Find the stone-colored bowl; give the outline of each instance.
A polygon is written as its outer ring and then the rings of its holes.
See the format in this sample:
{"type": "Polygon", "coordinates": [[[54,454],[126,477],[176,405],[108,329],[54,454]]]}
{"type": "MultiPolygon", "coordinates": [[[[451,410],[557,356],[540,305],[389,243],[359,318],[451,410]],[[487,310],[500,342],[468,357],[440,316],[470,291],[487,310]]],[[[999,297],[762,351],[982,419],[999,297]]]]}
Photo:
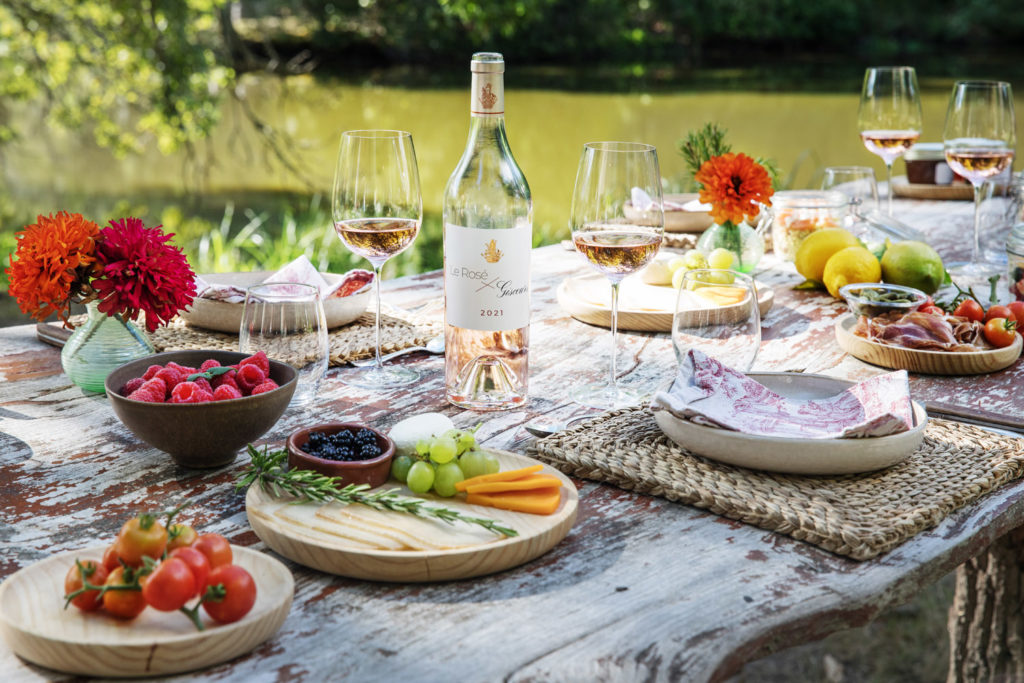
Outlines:
{"type": "Polygon", "coordinates": [[[119,392],[128,380],[142,376],[151,364],[165,365],[172,361],[187,367],[197,367],[204,361],[211,358],[223,365],[232,365],[249,356],[243,353],[215,350],[190,350],[159,353],[120,366],[108,375],[105,385],[107,395],[115,413],[124,425],[141,440],[151,446],[168,453],[181,465],[194,468],[211,468],[232,463],[238,451],[264,434],[277,422],[288,406],[296,387],[297,373],[290,365],[270,360],[270,378],[280,385],[276,390],[238,399],[192,404],[150,403],[128,399],[119,392]]]}
{"type": "Polygon", "coordinates": [[[391,463],[395,450],[393,441],[383,433],[365,425],[354,423],[323,423],[295,431],[288,437],[289,469],[306,469],[315,471],[328,476],[341,477],[342,485],[355,484],[367,484],[371,487],[378,487],[386,482],[390,473],[391,463]],[[357,461],[338,461],[320,458],[308,453],[301,448],[308,440],[311,433],[318,432],[333,434],[344,430],[357,431],[364,428],[369,429],[376,437],[378,447],[383,451],[381,455],[367,460],[357,461]]]}

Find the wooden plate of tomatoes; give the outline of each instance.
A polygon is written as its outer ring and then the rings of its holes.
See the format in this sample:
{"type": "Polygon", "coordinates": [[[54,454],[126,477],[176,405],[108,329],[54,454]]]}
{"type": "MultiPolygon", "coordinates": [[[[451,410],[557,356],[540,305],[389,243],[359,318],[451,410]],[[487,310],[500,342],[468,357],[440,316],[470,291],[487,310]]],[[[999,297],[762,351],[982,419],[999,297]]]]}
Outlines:
{"type": "Polygon", "coordinates": [[[202,610],[199,616],[205,628],[201,631],[184,615],[176,611],[162,612],[149,607],[130,621],[116,619],[103,611],[83,612],[73,606],[64,609],[65,577],[76,560],[101,562],[108,545],[59,554],[18,571],[0,584],[0,632],[14,653],[31,662],[52,669],[79,675],[129,677],[167,675],[200,669],[232,659],[247,652],[275,634],[286,618],[292,602],[294,583],[291,573],[282,563],[263,553],[232,545],[233,563],[248,571],[256,585],[255,603],[243,618],[232,623],[218,623],[202,610]]]}

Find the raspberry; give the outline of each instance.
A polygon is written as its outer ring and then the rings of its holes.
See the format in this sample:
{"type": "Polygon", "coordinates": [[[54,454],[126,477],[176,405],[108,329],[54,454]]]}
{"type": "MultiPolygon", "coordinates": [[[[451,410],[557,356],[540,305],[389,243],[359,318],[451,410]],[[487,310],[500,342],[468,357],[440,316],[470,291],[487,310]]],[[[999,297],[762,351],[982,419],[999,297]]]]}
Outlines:
{"type": "Polygon", "coordinates": [[[236,382],[244,393],[250,393],[253,388],[267,379],[266,375],[258,365],[251,364],[240,364],[239,368],[236,375],[236,382]]]}
{"type": "Polygon", "coordinates": [[[145,381],[141,376],[130,380],[123,387],[119,393],[123,396],[128,396],[143,385],[145,381]]]}
{"type": "Polygon", "coordinates": [[[210,383],[205,377],[200,377],[193,381],[203,391],[211,395],[212,396],[214,390],[210,383]]]}
{"type": "Polygon", "coordinates": [[[255,365],[262,370],[264,377],[269,376],[269,359],[264,351],[260,350],[254,354],[240,361],[239,362],[239,370],[243,366],[249,364],[255,365]]]}
{"type": "Polygon", "coordinates": [[[235,377],[237,371],[231,370],[221,375],[215,376],[211,383],[212,387],[215,389],[222,385],[228,385],[236,388],[237,390],[238,386],[235,377]]]}
{"type": "Polygon", "coordinates": [[[167,392],[165,383],[158,377],[154,377],[146,382],[138,389],[128,396],[129,399],[147,402],[163,403],[167,392]]]}
{"type": "Polygon", "coordinates": [[[199,369],[202,373],[209,369],[213,367],[220,367],[219,362],[213,359],[208,359],[202,363],[199,369]]]}
{"type": "Polygon", "coordinates": [[[155,377],[162,379],[165,383],[166,387],[171,390],[179,383],[185,380],[186,375],[175,368],[165,367],[156,373],[155,377]]]}
{"type": "Polygon", "coordinates": [[[271,391],[280,387],[274,381],[269,379],[252,388],[250,395],[255,395],[271,391]]]}
{"type": "Polygon", "coordinates": [[[212,393],[204,391],[200,389],[198,393],[197,403],[210,402],[215,401],[214,396],[212,393]]]}
{"type": "Polygon", "coordinates": [[[242,398],[242,393],[235,385],[223,384],[217,387],[213,393],[213,400],[218,401],[242,398]]]}
{"type": "Polygon", "coordinates": [[[150,365],[147,370],[141,378],[145,381],[152,379],[159,370],[163,369],[163,366],[157,365],[150,365]]]}
{"type": "Polygon", "coordinates": [[[209,394],[212,399],[212,394],[203,390],[196,382],[185,381],[178,384],[171,393],[171,403],[196,403],[201,402],[203,394],[209,394]]]}

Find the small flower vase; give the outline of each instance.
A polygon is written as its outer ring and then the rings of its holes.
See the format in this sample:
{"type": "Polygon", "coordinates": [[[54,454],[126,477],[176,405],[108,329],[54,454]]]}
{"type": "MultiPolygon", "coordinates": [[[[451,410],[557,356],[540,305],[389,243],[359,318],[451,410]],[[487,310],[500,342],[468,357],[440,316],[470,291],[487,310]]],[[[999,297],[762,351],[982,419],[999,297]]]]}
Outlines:
{"type": "Polygon", "coordinates": [[[765,244],[763,237],[756,231],[744,222],[737,225],[729,222],[722,224],[714,224],[705,230],[697,241],[697,250],[706,255],[718,248],[725,248],[734,254],[733,270],[750,274],[764,254],[765,244]]]}
{"type": "Polygon", "coordinates": [[[109,316],[99,311],[97,302],[91,302],[87,305],[88,319],[74,330],[64,346],[61,355],[62,368],[72,382],[86,391],[105,393],[105,379],[110,372],[124,363],[153,354],[156,350],[145,333],[129,320],[125,320],[120,316],[109,316]]]}

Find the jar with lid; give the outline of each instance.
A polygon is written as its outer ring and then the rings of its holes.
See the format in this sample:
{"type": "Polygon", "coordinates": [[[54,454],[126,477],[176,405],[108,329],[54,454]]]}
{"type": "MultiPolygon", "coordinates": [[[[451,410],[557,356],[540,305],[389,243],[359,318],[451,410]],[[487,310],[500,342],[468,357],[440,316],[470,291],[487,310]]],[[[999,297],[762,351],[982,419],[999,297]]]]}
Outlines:
{"type": "Polygon", "coordinates": [[[759,232],[766,230],[770,224],[774,252],[780,259],[792,261],[802,242],[812,233],[825,228],[843,228],[845,218],[849,210],[849,200],[843,192],[832,191],[800,190],[776,192],[772,198],[772,205],[769,210],[763,212],[759,232]]]}

